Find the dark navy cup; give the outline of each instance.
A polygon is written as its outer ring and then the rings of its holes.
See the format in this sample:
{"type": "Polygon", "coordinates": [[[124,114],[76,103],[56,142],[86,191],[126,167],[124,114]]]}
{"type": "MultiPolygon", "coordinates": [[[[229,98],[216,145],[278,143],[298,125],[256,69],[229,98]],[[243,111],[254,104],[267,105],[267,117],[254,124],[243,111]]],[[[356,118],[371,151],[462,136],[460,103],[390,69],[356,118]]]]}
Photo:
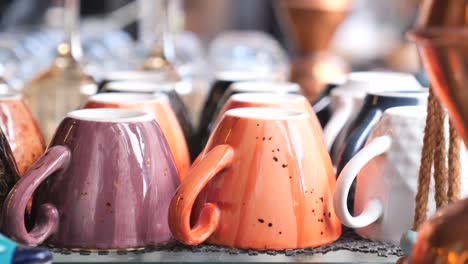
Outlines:
{"type": "MultiPolygon", "coordinates": [[[[353,122],[348,132],[345,142],[337,160],[337,176],[355,154],[364,147],[365,143],[378,121],[382,116],[384,111],[389,108],[400,106],[423,105],[427,104],[428,93],[427,89],[422,88],[422,89],[411,91],[369,92],[364,99],[364,103],[357,117],[353,122]]],[[[354,200],[354,188],[353,186],[348,197],[348,204],[349,208],[353,208],[354,200]]]]}

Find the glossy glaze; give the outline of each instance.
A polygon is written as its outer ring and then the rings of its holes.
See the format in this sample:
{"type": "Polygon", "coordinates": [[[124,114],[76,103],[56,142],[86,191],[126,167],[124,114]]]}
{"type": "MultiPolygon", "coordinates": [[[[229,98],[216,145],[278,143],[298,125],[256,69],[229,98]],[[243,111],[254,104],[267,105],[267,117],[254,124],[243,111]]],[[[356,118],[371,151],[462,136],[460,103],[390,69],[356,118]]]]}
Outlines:
{"type": "Polygon", "coordinates": [[[45,146],[43,137],[37,123],[28,107],[20,95],[9,94],[11,95],[0,95],[0,127],[7,138],[14,155],[20,175],[22,175],[44,152],[45,146]]]}
{"type": "MultiPolygon", "coordinates": [[[[121,80],[115,81],[109,80],[101,85],[103,86],[98,91],[98,93],[120,92],[127,93],[142,93],[146,94],[161,93],[165,94],[169,100],[169,104],[174,112],[183,131],[186,141],[189,145],[189,148],[192,149],[191,145],[193,144],[193,130],[191,121],[186,107],[182,99],[175,90],[175,85],[170,83],[158,83],[157,79],[145,79],[145,76],[142,72],[143,76],[141,80],[136,81],[132,79],[128,80],[121,80]]],[[[124,78],[129,76],[123,75],[124,78]]]]}
{"type": "MultiPolygon", "coordinates": [[[[336,167],[338,175],[339,175],[345,166],[358,151],[362,149],[370,134],[386,109],[399,106],[424,105],[427,103],[427,91],[422,90],[419,92],[405,92],[397,93],[392,91],[388,93],[382,92],[372,93],[368,93],[364,99],[363,105],[356,118],[351,124],[342,148],[339,152],[340,153],[336,161],[336,167]]],[[[355,186],[353,183],[348,199],[348,207],[352,210],[354,202],[354,190],[355,186]]]]}
{"type": "Polygon", "coordinates": [[[153,116],[163,132],[170,147],[181,179],[186,175],[190,166],[190,157],[186,141],[184,135],[175,115],[168,103],[167,97],[162,94],[156,95],[152,95],[120,93],[107,93],[103,94],[100,94],[90,97],[84,107],[85,108],[120,108],[129,109],[146,112],[153,116]]]}
{"type": "Polygon", "coordinates": [[[316,131],[314,122],[303,112],[297,112],[267,108],[232,109],[224,117],[211,136],[205,151],[201,156],[199,164],[193,167],[179,188],[171,203],[169,218],[171,231],[178,240],[189,245],[198,244],[204,242],[236,248],[273,249],[302,248],[323,245],[336,240],[341,235],[341,225],[334,212],[332,197],[335,186],[335,175],[323,141],[315,140],[321,136],[316,131]],[[245,110],[256,115],[248,117],[245,110]],[[262,115],[271,115],[264,119],[262,115]],[[282,113],[288,113],[286,118],[282,113]]]}
{"type": "Polygon", "coordinates": [[[341,155],[337,158],[337,172],[339,173],[347,163],[364,145],[368,137],[380,118],[382,117],[384,111],[389,108],[400,106],[423,105],[427,104],[427,97],[428,93],[425,89],[418,92],[412,92],[408,91],[398,92],[392,91],[387,93],[385,92],[368,93],[364,100],[363,106],[362,107],[356,118],[351,125],[342,150],[340,151],[341,155]]]}
{"type": "Polygon", "coordinates": [[[218,116],[213,125],[214,129],[222,118],[225,112],[232,109],[250,107],[258,107],[277,108],[301,111],[308,113],[314,124],[314,128],[317,134],[322,135],[319,137],[323,138],[323,133],[318,119],[312,107],[308,101],[304,96],[297,94],[253,93],[243,93],[245,94],[231,96],[230,98],[220,111],[218,116]]]}
{"type": "Polygon", "coordinates": [[[217,73],[214,81],[211,87],[203,108],[200,119],[200,122],[198,126],[197,139],[199,143],[195,145],[196,151],[195,149],[196,154],[201,152],[206,142],[206,138],[208,137],[210,132],[209,129],[210,124],[215,118],[216,111],[218,106],[218,102],[220,101],[224,94],[233,83],[243,81],[252,81],[258,79],[256,75],[251,73],[230,71],[222,71],[217,73]]]}
{"type": "Polygon", "coordinates": [[[223,112],[223,108],[231,97],[233,95],[241,93],[269,93],[292,94],[300,94],[300,88],[297,84],[288,82],[280,81],[243,81],[241,82],[233,82],[222,94],[219,98],[215,103],[214,108],[211,114],[210,120],[203,119],[202,120],[210,122],[208,124],[202,123],[199,129],[198,137],[202,142],[204,147],[206,143],[210,134],[214,127],[216,121],[223,112]]]}
{"type": "MultiPolygon", "coordinates": [[[[426,121],[426,106],[406,106],[387,109],[373,130],[364,148],[357,153],[340,174],[335,192],[335,209],[343,224],[350,227],[355,228],[356,233],[368,239],[389,242],[398,244],[403,233],[411,229],[416,205],[415,198],[418,192],[418,176],[421,163],[421,156],[423,145],[424,129],[426,121]],[[356,177],[356,189],[354,205],[354,216],[349,215],[346,201],[347,183],[350,184],[356,177]],[[382,209],[379,214],[376,209],[372,210],[370,205],[377,202],[382,209]],[[372,219],[372,215],[376,216],[376,219],[372,219]]],[[[460,193],[462,198],[468,196],[468,155],[466,149],[462,147],[460,152],[461,178],[460,193]]],[[[431,217],[435,213],[434,187],[428,189],[428,198],[427,215],[431,217]]],[[[447,123],[444,129],[448,137],[449,131],[447,123]]]]}
{"type": "MultiPolygon", "coordinates": [[[[179,183],[177,172],[170,150],[161,130],[156,123],[150,119],[135,121],[91,121],[74,117],[70,115],[60,124],[49,149],[19,181],[9,195],[3,209],[4,215],[2,230],[8,235],[25,244],[36,245],[44,242],[55,247],[97,250],[138,248],[167,242],[171,240],[167,219],[169,202],[179,183]],[[35,227],[28,233],[23,222],[25,205],[34,191],[34,198],[33,212],[35,216],[35,227]]],[[[84,109],[71,113],[86,113],[90,117],[107,111],[140,113],[132,111],[117,109],[84,109]]]]}

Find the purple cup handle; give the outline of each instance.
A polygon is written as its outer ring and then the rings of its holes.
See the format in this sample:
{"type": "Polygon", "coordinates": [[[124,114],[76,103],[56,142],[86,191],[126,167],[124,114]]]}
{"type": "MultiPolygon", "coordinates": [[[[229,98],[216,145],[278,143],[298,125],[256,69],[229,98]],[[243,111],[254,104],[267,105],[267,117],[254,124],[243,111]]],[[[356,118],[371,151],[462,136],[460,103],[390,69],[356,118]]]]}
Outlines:
{"type": "Polygon", "coordinates": [[[64,146],[53,146],[38,160],[32,166],[18,181],[8,195],[4,204],[3,211],[3,220],[2,231],[7,235],[21,243],[34,246],[43,243],[55,230],[57,226],[59,218],[59,214],[57,208],[53,205],[49,203],[42,204],[39,209],[34,227],[30,232],[27,231],[24,220],[25,209],[30,198],[40,184],[56,171],[66,168],[68,166],[71,156],[70,150],[64,146]]]}

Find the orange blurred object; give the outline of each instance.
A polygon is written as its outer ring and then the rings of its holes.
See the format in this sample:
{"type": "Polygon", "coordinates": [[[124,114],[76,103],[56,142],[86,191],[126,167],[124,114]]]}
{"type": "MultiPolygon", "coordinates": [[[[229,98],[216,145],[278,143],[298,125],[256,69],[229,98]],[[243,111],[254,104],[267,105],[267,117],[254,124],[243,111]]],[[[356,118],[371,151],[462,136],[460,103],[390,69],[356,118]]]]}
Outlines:
{"type": "Polygon", "coordinates": [[[429,76],[430,83],[439,99],[448,110],[451,118],[458,132],[464,140],[466,146],[468,146],[468,59],[468,22],[468,1],[423,0],[421,4],[417,21],[414,30],[408,34],[409,38],[417,44],[422,61],[429,76]]]}
{"type": "Polygon", "coordinates": [[[25,103],[21,95],[19,94],[5,94],[0,96],[0,126],[8,141],[13,152],[17,165],[20,176],[24,174],[40,156],[44,153],[45,145],[40,129],[29,108],[25,103]]]}
{"type": "Polygon", "coordinates": [[[468,198],[449,205],[436,213],[436,216],[426,222],[419,228],[417,241],[413,249],[410,263],[415,264],[437,263],[442,264],[463,264],[468,263],[468,198]]]}

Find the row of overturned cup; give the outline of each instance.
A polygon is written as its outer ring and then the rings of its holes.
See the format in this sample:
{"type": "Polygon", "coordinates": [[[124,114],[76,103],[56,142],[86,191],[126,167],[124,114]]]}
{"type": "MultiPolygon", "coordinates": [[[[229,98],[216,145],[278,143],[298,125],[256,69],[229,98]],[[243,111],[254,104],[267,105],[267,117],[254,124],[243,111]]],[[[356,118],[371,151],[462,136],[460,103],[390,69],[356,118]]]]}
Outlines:
{"type": "MultiPolygon", "coordinates": [[[[211,120],[206,144],[192,165],[183,131],[167,94],[119,93],[101,93],[90,97],[82,110],[71,111],[59,126],[47,151],[18,181],[13,168],[3,179],[10,190],[3,207],[2,232],[20,242],[30,245],[47,244],[54,247],[87,250],[130,250],[172,242],[173,238],[190,245],[206,242],[229,247],[256,249],[284,249],[313,247],[333,242],[341,236],[341,223],[354,228],[364,237],[376,240],[395,242],[397,233],[410,229],[412,206],[401,207],[401,201],[411,206],[416,192],[417,173],[422,137],[427,92],[402,73],[360,73],[362,81],[353,80],[353,73],[336,91],[352,83],[365,89],[363,102],[343,146],[353,151],[342,151],[340,158],[344,164],[336,186],[336,175],[327,147],[327,133],[323,134],[320,122],[306,98],[299,94],[298,85],[285,82],[234,82],[224,87],[226,103],[217,108],[211,120]],[[359,171],[354,202],[355,213],[362,215],[356,219],[349,214],[347,203],[349,187],[359,171]],[[361,170],[364,160],[373,164],[361,170]],[[361,150],[369,136],[368,146],[361,150]],[[33,195],[32,206],[28,204],[33,195]]],[[[137,85],[128,81],[119,85],[137,85]]],[[[8,150],[3,150],[4,156],[9,157],[8,150]]]]}

